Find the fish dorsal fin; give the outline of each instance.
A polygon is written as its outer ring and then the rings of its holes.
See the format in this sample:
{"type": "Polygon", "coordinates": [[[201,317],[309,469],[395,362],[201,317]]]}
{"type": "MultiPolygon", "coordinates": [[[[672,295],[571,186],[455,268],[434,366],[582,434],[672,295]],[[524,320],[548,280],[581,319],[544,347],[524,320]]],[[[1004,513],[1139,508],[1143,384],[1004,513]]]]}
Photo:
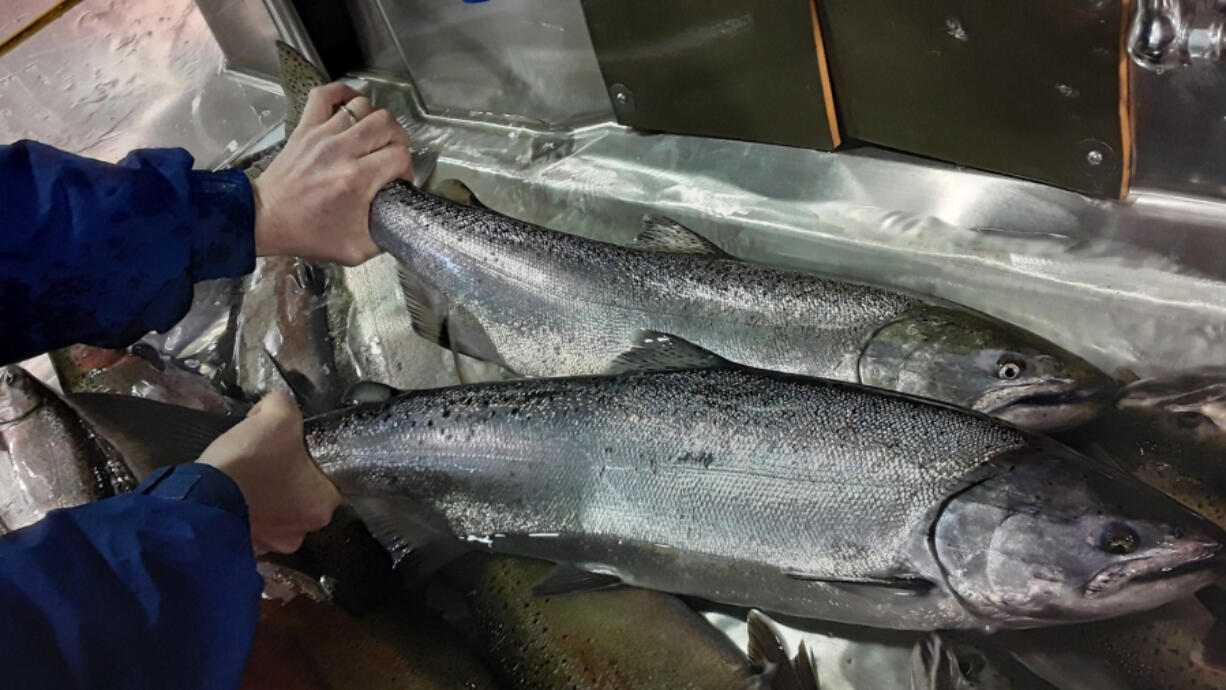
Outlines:
{"type": "Polygon", "coordinates": [[[446,348],[450,348],[448,333],[444,323],[445,315],[438,312],[428,301],[426,292],[422,288],[420,281],[410,272],[402,266],[398,266],[397,273],[404,301],[410,313],[411,323],[414,332],[423,338],[446,348]]]}
{"type": "Polygon", "coordinates": [[[277,40],[276,44],[280,65],[282,86],[288,101],[288,108],[285,123],[287,135],[295,129],[300,120],[311,89],[328,83],[328,79],[320,69],[314,65],[296,49],[283,41],[277,40]]]}
{"type": "Polygon", "coordinates": [[[620,578],[611,574],[592,572],[567,564],[559,564],[539,583],[531,590],[535,596],[555,596],[574,593],[598,591],[617,587],[623,584],[620,578]]]}
{"type": "Polygon", "coordinates": [[[728,368],[736,366],[727,360],[690,342],[678,337],[653,331],[641,331],[636,338],[634,347],[618,356],[606,370],[607,374],[618,374],[648,372],[690,370],[720,368],[728,368]]]}
{"type": "Polygon", "coordinates": [[[723,258],[730,256],[713,243],[677,222],[664,216],[652,214],[647,214],[643,219],[641,232],[630,246],[637,249],[686,254],[704,255],[723,258]]]}

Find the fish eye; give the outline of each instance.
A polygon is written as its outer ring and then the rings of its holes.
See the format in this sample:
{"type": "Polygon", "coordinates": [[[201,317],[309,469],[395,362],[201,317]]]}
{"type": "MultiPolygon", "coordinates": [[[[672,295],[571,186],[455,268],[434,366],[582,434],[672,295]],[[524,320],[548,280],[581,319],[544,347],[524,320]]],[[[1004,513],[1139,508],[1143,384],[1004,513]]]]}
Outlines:
{"type": "Polygon", "coordinates": [[[1018,362],[1010,360],[1002,360],[999,365],[998,374],[999,378],[1005,380],[1012,380],[1017,378],[1023,373],[1023,365],[1018,362]]]}
{"type": "Polygon", "coordinates": [[[1126,555],[1136,550],[1139,538],[1135,531],[1125,525],[1117,523],[1107,525],[1100,537],[1099,547],[1102,551],[1115,555],[1126,555]]]}

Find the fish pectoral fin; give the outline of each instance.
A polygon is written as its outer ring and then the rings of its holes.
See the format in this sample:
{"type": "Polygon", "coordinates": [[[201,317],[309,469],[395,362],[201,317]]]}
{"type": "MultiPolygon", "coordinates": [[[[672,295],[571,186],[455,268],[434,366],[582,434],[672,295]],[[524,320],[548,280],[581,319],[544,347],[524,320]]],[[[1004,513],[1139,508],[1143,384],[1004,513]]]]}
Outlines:
{"type": "Polygon", "coordinates": [[[618,587],[623,584],[622,580],[614,575],[583,570],[575,566],[567,564],[558,564],[545,578],[532,589],[533,596],[554,596],[566,594],[597,591],[618,587]]]}
{"type": "Polygon", "coordinates": [[[636,336],[634,347],[618,356],[605,371],[609,374],[618,374],[663,371],[671,371],[722,368],[727,368],[737,366],[717,355],[683,339],[668,334],[643,330],[636,336]]]}
{"type": "Polygon", "coordinates": [[[748,635],[747,655],[752,667],[759,675],[761,687],[771,690],[818,690],[818,679],[815,662],[803,641],[799,644],[796,656],[789,659],[787,648],[782,636],[772,620],[762,612],[754,609],[747,615],[748,635]]]}
{"type": "Polygon", "coordinates": [[[371,403],[383,403],[404,392],[387,384],[374,381],[360,381],[347,389],[342,395],[341,402],[343,406],[353,406],[371,403]]]}
{"type": "Polygon", "coordinates": [[[397,266],[397,275],[401,288],[402,296],[410,314],[412,328],[418,335],[427,340],[449,349],[451,345],[445,323],[445,312],[439,308],[445,305],[433,303],[437,301],[430,299],[431,291],[427,290],[420,280],[403,266],[397,266]]]}
{"type": "Polygon", "coordinates": [[[287,137],[296,127],[301,118],[310,90],[328,83],[328,79],[320,69],[314,65],[296,49],[278,39],[276,43],[282,78],[282,86],[287,98],[289,107],[285,121],[287,137]]]}
{"type": "Polygon", "coordinates": [[[882,576],[868,575],[860,577],[842,578],[792,571],[784,573],[786,577],[795,580],[809,582],[816,582],[839,586],[880,588],[887,589],[894,589],[907,593],[922,594],[930,591],[937,585],[929,579],[918,576],[882,576]]]}
{"type": "Polygon", "coordinates": [[[662,215],[648,214],[643,217],[642,230],[630,246],[637,249],[686,254],[703,255],[720,258],[730,258],[728,254],[710,241],[676,221],[662,215]]]}
{"type": "Polygon", "coordinates": [[[124,457],[134,453],[149,458],[162,466],[195,461],[216,438],[243,419],[239,416],[230,416],[183,407],[130,396],[101,393],[79,393],[65,396],[65,401],[79,413],[89,425],[98,429],[124,457]]]}

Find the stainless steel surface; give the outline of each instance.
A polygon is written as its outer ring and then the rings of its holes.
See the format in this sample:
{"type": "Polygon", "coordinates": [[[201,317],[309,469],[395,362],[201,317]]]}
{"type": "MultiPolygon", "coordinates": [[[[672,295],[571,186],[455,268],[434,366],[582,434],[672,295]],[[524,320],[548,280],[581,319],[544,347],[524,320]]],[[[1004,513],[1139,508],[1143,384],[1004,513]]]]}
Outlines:
{"type": "Polygon", "coordinates": [[[612,119],[611,105],[595,57],[579,0],[555,0],[547,3],[530,0],[503,0],[483,3],[441,2],[434,0],[370,0],[394,32],[390,37],[432,112],[464,116],[483,115],[558,125],[612,119]]]}
{"type": "Polygon", "coordinates": [[[274,85],[254,79],[237,77],[223,72],[223,54],[191,0],[87,0],[0,59],[0,142],[29,138],[99,159],[115,161],[134,148],[181,146],[196,156],[198,167],[211,167],[277,126],[284,114],[283,100],[274,85]]]}
{"type": "Polygon", "coordinates": [[[1133,18],[1129,31],[1127,44],[1130,56],[1136,64],[1147,69],[1159,70],[1188,64],[1195,61],[1218,61],[1222,54],[1226,17],[1218,0],[1138,0],[1135,5],[1133,18]]]}
{"type": "Polygon", "coordinates": [[[1137,0],[1128,42],[1133,61],[1130,75],[1134,114],[1135,160],[1134,184],[1167,189],[1181,193],[1221,197],[1226,196],[1226,167],[1220,164],[1226,157],[1226,66],[1219,62],[1226,18],[1219,0],[1137,0]]]}
{"type": "Polygon", "coordinates": [[[263,0],[199,0],[195,2],[224,54],[226,69],[254,74],[272,80],[278,79],[279,71],[274,41],[279,35],[263,0]]]}
{"type": "Polygon", "coordinates": [[[1226,238],[1226,207],[1212,201],[1142,189],[1120,202],[1106,202],[1020,180],[954,168],[880,150],[862,149],[836,154],[751,143],[666,135],[644,135],[607,122],[564,131],[524,128],[425,113],[407,84],[369,73],[375,100],[401,114],[416,145],[439,153],[435,179],[457,178],[470,186],[484,203],[504,213],[549,227],[622,243],[634,238],[643,212],[669,214],[741,258],[872,282],[947,298],[1026,327],[1109,370],[1126,365],[1142,375],[1226,361],[1226,256],[1216,250],[1226,238]]]}

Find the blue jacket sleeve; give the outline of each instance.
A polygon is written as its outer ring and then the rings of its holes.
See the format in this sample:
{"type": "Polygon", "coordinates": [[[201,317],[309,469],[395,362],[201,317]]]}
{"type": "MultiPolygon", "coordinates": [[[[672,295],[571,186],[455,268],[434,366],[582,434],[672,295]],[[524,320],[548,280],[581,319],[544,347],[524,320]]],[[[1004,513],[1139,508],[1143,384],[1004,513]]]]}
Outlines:
{"type": "Polygon", "coordinates": [[[241,275],[254,269],[254,200],[249,181],[241,171],[192,171],[193,158],[181,149],[136,150],[117,165],[75,156],[35,142],[24,141],[0,148],[0,318],[0,365],[74,343],[116,347],[127,345],[149,331],[170,329],[189,308],[194,281],[241,275]]]}
{"type": "Polygon", "coordinates": [[[149,477],[135,492],[70,509],[53,511],[42,521],[0,539],[0,686],[18,688],[233,688],[238,685],[254,635],[262,583],[255,566],[245,502],[234,481],[212,467],[195,463],[162,470],[149,477]]]}

